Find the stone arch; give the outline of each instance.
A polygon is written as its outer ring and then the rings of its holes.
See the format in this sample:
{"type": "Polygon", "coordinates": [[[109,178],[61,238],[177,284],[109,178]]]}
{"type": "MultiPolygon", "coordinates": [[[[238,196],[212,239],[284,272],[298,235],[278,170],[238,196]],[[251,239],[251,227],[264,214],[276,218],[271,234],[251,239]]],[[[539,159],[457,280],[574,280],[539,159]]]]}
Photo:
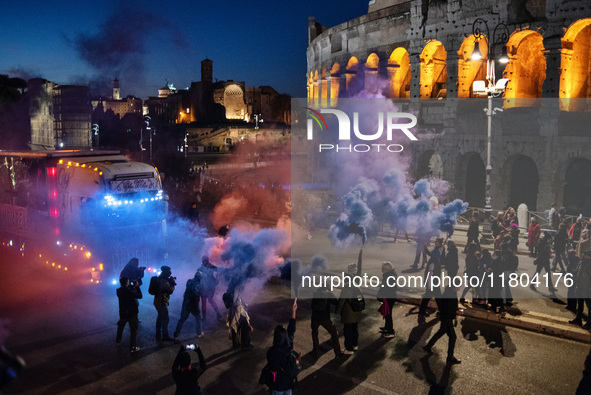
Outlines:
{"type": "MultiPolygon", "coordinates": [[[[525,203],[530,211],[536,210],[537,206],[537,199],[539,187],[539,175],[536,163],[530,157],[523,155],[515,155],[505,162],[504,167],[504,177],[501,178],[501,182],[508,182],[508,198],[506,202],[509,206],[516,208],[522,203],[525,203]]],[[[503,187],[492,185],[491,189],[500,189],[503,187]]]]}
{"type": "Polygon", "coordinates": [[[447,73],[447,53],[443,45],[440,41],[431,41],[424,48],[420,56],[420,65],[421,69],[420,80],[420,98],[445,98],[447,91],[446,87],[447,73]]]}
{"type": "Polygon", "coordinates": [[[583,158],[577,158],[571,162],[566,171],[565,179],[564,200],[564,206],[569,214],[575,215],[581,213],[585,216],[591,216],[591,161],[583,158]]]}
{"type": "Polygon", "coordinates": [[[419,158],[417,170],[417,179],[428,177],[442,179],[443,177],[443,162],[440,155],[436,151],[432,150],[428,150],[423,153],[419,158]]]}
{"type": "Polygon", "coordinates": [[[313,102],[313,72],[310,72],[308,77],[307,88],[308,105],[312,106],[313,102]]]}
{"type": "Polygon", "coordinates": [[[531,106],[535,104],[537,98],[542,97],[542,89],[546,76],[546,60],[544,54],[543,38],[541,34],[531,30],[522,30],[511,35],[507,44],[507,52],[510,59],[503,74],[503,78],[509,79],[504,96],[505,100],[504,106],[507,108],[514,107],[522,107],[531,106]]]}
{"type": "Polygon", "coordinates": [[[484,35],[478,39],[473,35],[470,36],[465,38],[458,52],[458,98],[468,98],[473,97],[472,86],[473,82],[477,80],[486,80],[487,71],[488,47],[488,40],[484,35]],[[472,59],[472,54],[477,41],[479,44],[479,48],[482,58],[478,60],[472,59]]]}
{"type": "Polygon", "coordinates": [[[486,175],[485,164],[479,153],[473,152],[469,152],[459,158],[457,166],[457,179],[456,183],[463,186],[463,191],[464,201],[468,202],[471,207],[485,207],[485,195],[486,175]]]}
{"type": "Polygon", "coordinates": [[[409,54],[405,48],[399,47],[393,51],[388,60],[388,79],[389,83],[387,96],[393,98],[410,98],[410,90],[411,72],[409,54]]]}
{"type": "Polygon", "coordinates": [[[567,111],[583,111],[586,109],[588,100],[576,100],[591,98],[590,54],[591,50],[591,18],[578,20],[571,25],[562,39],[561,60],[561,69],[559,94],[561,109],[567,111]]]}
{"type": "Polygon", "coordinates": [[[327,107],[328,103],[328,87],[327,72],[326,67],[323,67],[321,72],[320,83],[319,81],[320,99],[320,106],[323,107],[327,107]]]}
{"type": "Polygon", "coordinates": [[[313,106],[317,108],[319,105],[319,91],[318,70],[315,70],[313,76],[313,106]]]}
{"type": "Polygon", "coordinates": [[[346,88],[347,96],[351,97],[360,91],[362,87],[362,79],[360,73],[359,67],[359,63],[358,59],[353,55],[349,60],[346,67],[346,88]]]}
{"type": "Polygon", "coordinates": [[[371,53],[366,60],[364,73],[365,75],[365,84],[364,88],[366,93],[373,94],[378,94],[379,83],[378,79],[379,65],[380,60],[378,55],[374,53],[371,53]]]}
{"type": "Polygon", "coordinates": [[[340,83],[341,79],[340,74],[340,70],[341,66],[336,62],[332,67],[330,73],[330,106],[335,108],[338,104],[338,100],[340,93],[340,83]]]}

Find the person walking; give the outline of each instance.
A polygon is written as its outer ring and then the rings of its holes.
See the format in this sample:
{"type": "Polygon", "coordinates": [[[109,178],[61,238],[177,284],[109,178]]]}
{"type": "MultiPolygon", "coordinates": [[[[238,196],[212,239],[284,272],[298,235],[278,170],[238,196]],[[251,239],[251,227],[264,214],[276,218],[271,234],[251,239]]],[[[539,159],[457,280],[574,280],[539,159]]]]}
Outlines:
{"type": "Polygon", "coordinates": [[[557,233],[554,238],[554,252],[555,256],[553,260],[552,267],[552,271],[556,271],[559,263],[561,270],[564,274],[566,271],[567,258],[566,255],[566,248],[568,240],[568,235],[565,223],[560,223],[558,229],[557,233]]]}
{"type": "Polygon", "coordinates": [[[192,279],[187,280],[186,286],[183,298],[181,313],[174,334],[174,341],[178,343],[180,334],[184,323],[191,313],[195,317],[196,327],[195,329],[197,337],[200,338],[204,335],[201,328],[201,318],[199,309],[201,281],[201,273],[197,271],[192,279]]]}
{"type": "Polygon", "coordinates": [[[567,268],[567,273],[573,281],[573,286],[568,287],[567,296],[567,304],[566,309],[576,314],[577,312],[576,280],[577,274],[580,262],[580,258],[576,256],[574,249],[569,249],[567,256],[568,261],[567,268]]]}
{"type": "Polygon", "coordinates": [[[127,277],[120,277],[120,283],[121,287],[117,289],[116,293],[119,301],[119,314],[120,318],[117,324],[116,344],[119,345],[121,343],[123,331],[127,323],[129,323],[130,331],[130,352],[134,353],[140,350],[140,349],[136,344],[138,325],[139,324],[138,317],[139,310],[137,301],[143,297],[139,284],[136,280],[132,285],[127,277]]]}
{"type": "MultiPolygon", "coordinates": [[[[536,271],[536,275],[538,275],[538,280],[542,282],[539,275],[544,268],[548,274],[551,279],[552,275],[550,268],[550,260],[551,250],[550,246],[552,239],[552,235],[548,232],[544,232],[543,238],[540,241],[538,248],[538,255],[534,262],[537,266],[536,271]]],[[[554,294],[556,291],[551,281],[549,281],[549,291],[554,294]]],[[[536,284],[530,284],[530,289],[537,291],[536,284]]]]}
{"type": "Polygon", "coordinates": [[[242,300],[239,296],[234,299],[234,295],[227,293],[224,295],[226,300],[230,299],[228,310],[227,325],[230,331],[229,335],[234,349],[240,348],[244,351],[250,350],[252,347],[250,333],[254,330],[251,324],[249,315],[244,305],[242,300]]]}
{"type": "Polygon", "coordinates": [[[480,220],[477,211],[474,211],[469,222],[469,226],[467,232],[467,239],[466,246],[463,251],[465,254],[467,251],[467,246],[471,243],[475,243],[480,250],[479,233],[480,220]]]}
{"type": "Polygon", "coordinates": [[[549,227],[551,230],[556,231],[558,230],[558,226],[560,222],[559,213],[558,215],[557,207],[556,203],[553,203],[548,213],[548,217],[549,227]]]}
{"type": "Polygon", "coordinates": [[[171,295],[174,291],[176,286],[176,277],[172,277],[171,268],[167,266],[162,266],[160,275],[152,277],[149,286],[149,293],[154,295],[154,305],[158,314],[156,322],[156,341],[173,341],[174,339],[169,336],[168,328],[169,320],[169,313],[168,309],[171,295]]]}
{"type": "Polygon", "coordinates": [[[528,229],[528,239],[526,245],[530,251],[529,257],[534,257],[537,252],[537,248],[539,240],[541,233],[541,229],[538,223],[536,218],[532,216],[530,222],[528,229]]]}
{"type": "Polygon", "coordinates": [[[353,277],[358,273],[357,265],[353,263],[348,266],[348,272],[346,276],[350,280],[348,285],[346,280],[343,288],[342,288],[337,309],[340,314],[343,325],[344,343],[345,349],[342,353],[349,355],[353,354],[358,348],[358,324],[361,320],[363,316],[363,312],[359,305],[359,298],[363,299],[361,292],[358,288],[353,286],[353,277]]]}
{"type": "MultiPolygon", "coordinates": [[[[479,262],[478,258],[476,254],[478,246],[473,243],[468,246],[468,253],[465,259],[465,268],[464,272],[468,279],[468,283],[461,294],[460,303],[465,304],[466,302],[465,297],[469,291],[474,288],[470,285],[471,283],[470,278],[474,277],[478,277],[479,273],[479,262]]],[[[474,299],[472,299],[472,303],[474,303],[474,299]]],[[[475,287],[474,290],[478,291],[475,287]]],[[[477,292],[477,298],[479,296],[477,292]]]]}
{"type": "Polygon", "coordinates": [[[586,304],[588,312],[587,318],[587,322],[583,327],[586,329],[591,329],[591,252],[588,251],[583,253],[583,255],[577,271],[576,281],[575,279],[576,293],[578,306],[577,307],[577,313],[576,318],[568,322],[570,323],[581,326],[582,322],[583,312],[586,304]]]}
{"type": "Polygon", "coordinates": [[[448,344],[446,365],[460,364],[462,362],[454,356],[455,345],[457,337],[454,326],[454,321],[456,318],[458,307],[458,303],[457,294],[454,287],[446,287],[442,297],[438,299],[439,314],[441,323],[440,328],[433,336],[423,348],[428,354],[433,354],[432,348],[439,339],[445,334],[448,336],[449,340],[448,344]]]}
{"type": "Polygon", "coordinates": [[[419,310],[419,315],[428,316],[427,309],[429,301],[433,298],[438,298],[441,294],[440,288],[433,286],[431,278],[441,276],[441,257],[444,253],[443,240],[442,238],[437,238],[433,249],[430,253],[425,245],[425,253],[430,257],[424,272],[425,281],[426,283],[425,292],[422,298],[419,310]]]}
{"type": "Polygon", "coordinates": [[[333,348],[336,358],[342,354],[339,342],[338,333],[336,327],[331,318],[331,308],[334,304],[335,308],[339,303],[333,293],[329,291],[327,287],[323,287],[314,292],[311,304],[312,311],[311,318],[311,333],[313,344],[312,356],[315,358],[319,358],[319,343],[318,330],[321,325],[330,335],[333,348]]]}
{"type": "Polygon", "coordinates": [[[392,310],[396,301],[397,295],[397,286],[396,284],[397,276],[396,272],[391,263],[388,261],[382,264],[382,283],[376,296],[378,301],[382,303],[380,309],[385,321],[385,326],[379,329],[382,331],[382,337],[387,338],[391,338],[395,337],[395,331],[393,327],[392,310]]]}
{"type": "Polygon", "coordinates": [[[452,277],[452,278],[456,276],[459,270],[459,263],[458,250],[456,245],[454,241],[448,239],[447,244],[447,250],[444,256],[442,265],[445,269],[448,276],[452,277]]]}

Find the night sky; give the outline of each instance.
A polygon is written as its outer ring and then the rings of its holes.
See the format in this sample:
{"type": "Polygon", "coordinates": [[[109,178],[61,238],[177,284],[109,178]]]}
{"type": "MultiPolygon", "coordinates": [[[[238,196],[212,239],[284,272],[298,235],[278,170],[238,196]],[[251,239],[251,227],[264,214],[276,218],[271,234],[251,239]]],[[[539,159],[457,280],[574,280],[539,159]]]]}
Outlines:
{"type": "Polygon", "coordinates": [[[200,81],[200,61],[207,58],[214,61],[213,79],[245,81],[247,87],[269,85],[281,93],[286,93],[296,97],[306,97],[306,79],[307,18],[314,15],[321,24],[331,27],[367,13],[368,0],[236,1],[200,1],[196,0],[172,1],[114,1],[92,2],[71,0],[55,2],[37,0],[16,2],[3,1],[0,5],[0,73],[23,78],[41,77],[60,84],[90,84],[93,95],[110,95],[114,77],[120,80],[122,96],[133,95],[145,99],[149,96],[157,96],[157,90],[169,81],[179,89],[187,88],[192,81],[200,81]]]}

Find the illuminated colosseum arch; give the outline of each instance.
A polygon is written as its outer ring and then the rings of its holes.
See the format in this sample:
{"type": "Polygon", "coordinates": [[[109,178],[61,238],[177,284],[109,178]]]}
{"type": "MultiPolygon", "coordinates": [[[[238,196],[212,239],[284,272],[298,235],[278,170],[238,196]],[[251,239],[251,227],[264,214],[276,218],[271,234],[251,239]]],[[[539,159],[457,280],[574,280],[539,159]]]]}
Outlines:
{"type": "Polygon", "coordinates": [[[313,72],[310,72],[309,74],[307,86],[307,91],[308,105],[312,106],[313,104],[313,72]]]}
{"type": "Polygon", "coordinates": [[[331,69],[330,74],[330,106],[335,108],[338,104],[338,99],[340,92],[340,65],[336,62],[331,69]]]}
{"type": "Polygon", "coordinates": [[[321,74],[320,82],[319,86],[320,92],[320,106],[325,108],[326,106],[327,108],[328,100],[328,87],[327,72],[326,68],[323,68],[321,74]]]}
{"type": "Polygon", "coordinates": [[[379,83],[378,78],[379,62],[380,60],[377,54],[373,53],[368,56],[365,65],[365,92],[372,94],[378,94],[379,83]]]}
{"type": "Polygon", "coordinates": [[[421,71],[420,80],[420,98],[442,98],[446,97],[447,90],[446,89],[447,69],[446,65],[447,53],[442,43],[438,41],[430,41],[425,47],[420,56],[421,71]]]}
{"type": "Polygon", "coordinates": [[[502,77],[509,79],[504,96],[505,100],[504,106],[508,108],[511,107],[527,107],[535,105],[536,99],[542,97],[542,88],[546,75],[546,61],[544,54],[543,37],[537,32],[530,30],[523,30],[512,34],[507,44],[508,54],[510,60],[505,69],[502,77]]]}
{"type": "Polygon", "coordinates": [[[486,37],[482,36],[478,41],[482,58],[478,60],[473,60],[472,57],[476,40],[475,35],[470,36],[465,38],[458,52],[458,98],[468,98],[473,97],[472,86],[474,81],[479,80],[486,80],[488,52],[488,42],[486,37]]]}
{"type": "Polygon", "coordinates": [[[313,78],[313,106],[317,108],[318,106],[319,108],[319,84],[318,77],[318,73],[317,69],[314,73],[313,78]]]}
{"type": "Polygon", "coordinates": [[[350,58],[346,67],[346,90],[348,96],[352,96],[357,93],[360,89],[360,77],[358,73],[359,65],[359,60],[354,56],[350,58]]]}
{"type": "Polygon", "coordinates": [[[405,48],[399,47],[393,51],[388,60],[388,92],[386,96],[396,98],[410,98],[410,88],[411,74],[409,54],[405,48]]]}
{"type": "Polygon", "coordinates": [[[561,109],[567,111],[582,111],[586,109],[587,105],[587,100],[579,100],[591,98],[590,62],[591,42],[591,18],[586,18],[578,21],[572,24],[567,31],[562,40],[560,88],[559,93],[561,109]],[[572,98],[576,100],[568,100],[572,98]]]}

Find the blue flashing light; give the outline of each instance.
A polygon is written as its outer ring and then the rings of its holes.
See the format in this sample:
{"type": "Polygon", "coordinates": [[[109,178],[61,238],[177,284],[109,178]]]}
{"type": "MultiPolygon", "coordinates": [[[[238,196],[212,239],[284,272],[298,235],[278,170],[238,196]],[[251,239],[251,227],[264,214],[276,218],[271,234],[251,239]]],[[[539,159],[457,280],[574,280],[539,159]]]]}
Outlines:
{"type": "Polygon", "coordinates": [[[11,239],[9,242],[9,246],[13,246],[13,242],[11,239]]]}
{"type": "Polygon", "coordinates": [[[116,285],[117,284],[117,280],[115,279],[113,279],[112,282],[113,285],[116,285]]]}

